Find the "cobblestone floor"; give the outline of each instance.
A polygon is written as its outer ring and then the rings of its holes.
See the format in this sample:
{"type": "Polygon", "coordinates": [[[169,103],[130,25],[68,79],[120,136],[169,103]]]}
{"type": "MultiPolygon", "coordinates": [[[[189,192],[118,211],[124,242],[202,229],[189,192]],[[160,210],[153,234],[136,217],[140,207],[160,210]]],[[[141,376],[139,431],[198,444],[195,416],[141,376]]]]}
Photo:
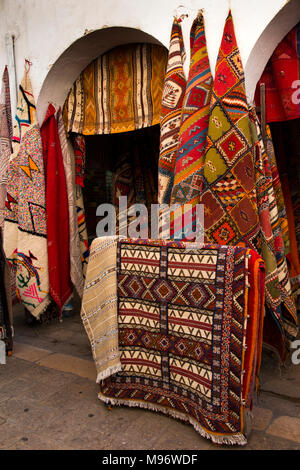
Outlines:
{"type": "Polygon", "coordinates": [[[255,400],[253,429],[247,445],[242,447],[215,446],[209,441],[203,438],[189,425],[160,414],[136,408],[117,407],[110,411],[97,399],[96,375],[89,344],[78,313],[60,323],[30,326],[26,325],[22,309],[18,308],[15,313],[15,339],[13,356],[7,358],[7,365],[0,365],[0,449],[46,449],[50,450],[75,449],[121,450],[125,449],[162,450],[224,450],[228,449],[269,450],[293,449],[300,450],[300,366],[289,364],[280,370],[276,359],[268,352],[264,352],[260,381],[261,387],[260,395],[255,400]]]}

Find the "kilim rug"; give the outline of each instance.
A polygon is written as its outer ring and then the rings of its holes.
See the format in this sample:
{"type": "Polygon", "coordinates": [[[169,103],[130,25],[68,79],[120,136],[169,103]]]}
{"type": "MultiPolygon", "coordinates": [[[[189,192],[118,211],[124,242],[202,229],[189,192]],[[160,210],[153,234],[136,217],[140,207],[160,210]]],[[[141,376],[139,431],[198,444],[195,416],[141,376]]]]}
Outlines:
{"type": "Polygon", "coordinates": [[[212,93],[207,143],[203,169],[203,189],[199,202],[204,205],[205,240],[209,243],[216,243],[220,245],[238,245],[247,246],[261,253],[266,265],[266,301],[273,318],[280,331],[283,342],[285,334],[288,339],[295,337],[297,330],[296,310],[290,294],[289,280],[285,269],[286,261],[282,258],[277,264],[273,235],[270,208],[272,193],[272,181],[266,173],[266,158],[261,137],[258,133],[256,117],[249,111],[245,90],[243,69],[234,31],[231,13],[227,17],[216,66],[215,77],[212,93]]]}
{"type": "MultiPolygon", "coordinates": [[[[107,374],[106,380],[101,380],[99,398],[107,403],[140,407],[162,412],[191,423],[200,435],[222,444],[245,444],[253,391],[259,368],[262,336],[264,293],[264,271],[263,262],[256,252],[242,247],[212,246],[191,249],[183,242],[174,242],[126,239],[121,241],[96,239],[92,247],[82,310],[82,317],[94,351],[98,348],[99,355],[94,353],[99,379],[107,374]],[[121,370],[112,375],[110,363],[103,369],[107,353],[100,355],[102,345],[112,337],[117,339],[116,328],[118,324],[118,347],[121,363],[121,370]],[[111,334],[106,321],[112,322],[112,318],[117,319],[111,334]]],[[[117,352],[115,343],[110,348],[115,356],[117,352]]]]}
{"type": "Polygon", "coordinates": [[[57,114],[57,123],[59,136],[63,159],[63,163],[65,172],[67,190],[68,200],[69,228],[69,240],[70,262],[70,272],[71,280],[79,296],[82,297],[84,284],[81,259],[80,243],[78,227],[77,214],[75,200],[75,186],[74,163],[74,151],[71,144],[67,139],[61,112],[60,109],[57,114]]]}
{"type": "Polygon", "coordinates": [[[6,66],[2,78],[2,86],[0,98],[0,228],[3,228],[5,211],[5,203],[7,180],[7,175],[9,160],[12,150],[12,122],[11,115],[10,94],[8,70],[6,66]]]}
{"type": "Polygon", "coordinates": [[[89,254],[88,237],[86,224],[84,204],[83,196],[82,191],[82,187],[79,185],[75,185],[75,198],[77,217],[78,228],[80,244],[81,259],[83,276],[85,278],[86,271],[87,267],[89,254]]]}
{"type": "Polygon", "coordinates": [[[121,369],[118,341],[117,297],[117,278],[116,273],[117,237],[104,237],[94,239],[91,245],[90,254],[82,301],[81,316],[83,323],[90,341],[97,372],[97,382],[118,371],[121,369]]]}
{"type": "Polygon", "coordinates": [[[75,134],[74,137],[74,142],[75,168],[75,184],[79,185],[83,187],[84,187],[85,170],[86,156],[86,151],[85,140],[84,136],[79,134],[75,134]]]}
{"type": "Polygon", "coordinates": [[[72,87],[65,103],[63,112],[64,120],[67,132],[73,132],[85,135],[108,134],[130,131],[158,124],[160,119],[160,108],[167,55],[166,49],[161,46],[150,44],[126,44],[113,49],[102,55],[89,64],[80,75],[72,87]]]}
{"type": "Polygon", "coordinates": [[[34,317],[39,317],[49,304],[49,287],[45,198],[45,188],[42,145],[39,127],[37,122],[35,105],[28,70],[25,70],[24,76],[19,89],[17,112],[13,132],[13,154],[9,162],[4,231],[4,248],[7,259],[16,267],[16,287],[18,298],[31,313],[34,317]]]}
{"type": "Polygon", "coordinates": [[[204,23],[204,19],[201,14],[194,22],[191,29],[190,40],[191,57],[189,75],[182,107],[181,122],[179,132],[179,141],[176,156],[176,160],[174,180],[171,197],[171,204],[176,203],[182,204],[189,203],[193,204],[198,201],[201,188],[201,178],[199,171],[203,165],[203,159],[205,151],[209,116],[212,83],[212,79],[206,45],[206,41],[204,23]]]}
{"type": "Polygon", "coordinates": [[[180,21],[175,18],[172,27],[170,43],[167,66],[162,96],[160,128],[160,151],[158,169],[158,203],[162,203],[169,204],[174,178],[174,174],[176,159],[176,154],[181,117],[181,112],[186,85],[186,81],[183,68],[185,57],[185,52],[180,21]]]}
{"type": "Polygon", "coordinates": [[[40,130],[43,148],[44,165],[46,180],[46,202],[47,224],[48,263],[49,275],[49,290],[52,298],[58,307],[60,316],[65,305],[69,300],[72,294],[72,287],[70,275],[70,254],[69,245],[70,241],[69,232],[68,198],[63,159],[55,114],[56,110],[52,104],[49,104],[43,123],[40,130]]]}

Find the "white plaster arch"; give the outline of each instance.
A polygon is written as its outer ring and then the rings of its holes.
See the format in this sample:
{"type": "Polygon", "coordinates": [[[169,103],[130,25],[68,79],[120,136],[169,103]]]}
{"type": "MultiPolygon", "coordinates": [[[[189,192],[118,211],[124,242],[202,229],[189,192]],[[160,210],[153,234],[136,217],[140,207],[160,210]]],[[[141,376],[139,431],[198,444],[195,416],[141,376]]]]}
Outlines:
{"type": "Polygon", "coordinates": [[[253,101],[257,83],[261,76],[267,63],[278,44],[286,35],[300,20],[300,0],[290,0],[276,15],[264,30],[254,45],[249,56],[245,66],[246,89],[249,101],[253,101]]]}
{"type": "Polygon", "coordinates": [[[104,28],[89,33],[77,40],[66,49],[52,66],[45,79],[41,88],[37,102],[37,111],[39,122],[41,124],[49,103],[53,103],[57,108],[63,105],[69,91],[74,82],[89,63],[99,56],[111,49],[120,45],[132,43],[150,43],[162,46],[161,42],[152,36],[142,30],[120,26],[104,28]]]}

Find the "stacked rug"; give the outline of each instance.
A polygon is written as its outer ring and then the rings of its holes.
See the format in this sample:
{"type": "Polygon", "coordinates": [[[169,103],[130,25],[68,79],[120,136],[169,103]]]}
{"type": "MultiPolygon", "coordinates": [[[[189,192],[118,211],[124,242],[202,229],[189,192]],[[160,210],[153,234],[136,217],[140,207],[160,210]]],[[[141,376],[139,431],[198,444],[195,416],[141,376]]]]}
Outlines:
{"type": "Polygon", "coordinates": [[[100,388],[99,398],[107,403],[140,407],[162,412],[191,423],[200,434],[216,443],[245,444],[254,387],[260,364],[264,295],[264,268],[262,260],[254,251],[242,247],[216,246],[210,245],[194,248],[183,242],[173,242],[129,239],[123,240],[110,237],[96,239],[92,242],[81,313],[84,325],[91,342],[100,388]]]}

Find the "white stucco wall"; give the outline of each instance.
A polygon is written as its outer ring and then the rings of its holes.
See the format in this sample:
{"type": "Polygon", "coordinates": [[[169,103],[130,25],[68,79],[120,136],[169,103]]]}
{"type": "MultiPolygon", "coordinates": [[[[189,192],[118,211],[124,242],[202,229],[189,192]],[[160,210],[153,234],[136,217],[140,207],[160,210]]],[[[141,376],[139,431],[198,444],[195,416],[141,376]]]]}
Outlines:
{"type": "MultiPolygon", "coordinates": [[[[11,35],[15,35],[15,56],[17,83],[22,79],[25,57],[32,61],[31,74],[34,95],[39,108],[38,113],[40,122],[43,118],[47,101],[52,99],[57,106],[63,104],[65,92],[78,73],[78,67],[90,62],[97,54],[97,44],[90,45],[86,42],[77,59],[72,53],[72,44],[80,38],[85,37],[92,31],[117,26],[133,28],[146,33],[168,48],[173,15],[181,3],[173,0],[0,0],[0,74],[6,63],[10,64],[7,54],[6,38],[11,35]],[[53,80],[45,87],[45,80],[50,70],[62,54],[69,59],[62,63],[62,68],[59,72],[56,91],[53,80]],[[69,69],[68,82],[62,85],[64,67],[69,69]],[[40,94],[44,83],[43,93],[40,94]],[[64,53],[69,48],[69,53],[64,53]]],[[[246,73],[247,94],[251,100],[255,86],[255,81],[252,77],[261,73],[268,58],[275,46],[283,36],[282,32],[274,40],[274,28],[265,45],[263,39],[259,40],[278,13],[287,4],[286,0],[185,0],[178,13],[188,13],[188,18],[183,21],[184,41],[189,54],[189,33],[192,22],[199,8],[204,8],[208,52],[213,73],[226,16],[231,5],[237,39],[246,73]],[[253,56],[255,46],[265,57],[253,56]],[[252,61],[247,71],[249,56],[252,61]]],[[[282,29],[286,34],[297,21],[297,10],[300,18],[300,0],[290,0],[290,4],[296,2],[296,13],[289,13],[289,17],[282,29]]],[[[15,108],[14,90],[11,90],[13,110],[15,108]]],[[[105,44],[99,44],[99,51],[103,52],[105,44]]],[[[10,76],[14,75],[10,65],[10,76]]],[[[118,43],[118,38],[114,37],[114,42],[118,43]]],[[[186,73],[189,68],[186,60],[186,73]]],[[[105,34],[102,39],[105,43],[105,34]]]]}

